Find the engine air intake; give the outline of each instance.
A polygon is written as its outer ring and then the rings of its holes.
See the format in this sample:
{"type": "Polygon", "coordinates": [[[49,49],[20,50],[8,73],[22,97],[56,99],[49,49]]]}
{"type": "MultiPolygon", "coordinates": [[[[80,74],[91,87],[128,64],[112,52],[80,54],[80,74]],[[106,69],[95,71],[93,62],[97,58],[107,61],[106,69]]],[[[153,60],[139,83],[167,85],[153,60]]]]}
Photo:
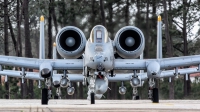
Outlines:
{"type": "Polygon", "coordinates": [[[122,28],[121,28],[117,33],[114,40],[115,45],[117,53],[120,57],[130,59],[136,58],[142,53],[144,49],[145,41],[142,31],[138,28],[133,26],[127,26],[122,28]]]}
{"type": "Polygon", "coordinates": [[[66,30],[68,31],[64,31],[61,35],[60,33],[60,38],[59,43],[60,41],[60,46],[64,49],[68,51],[73,51],[77,49],[78,49],[81,44],[81,43],[80,39],[81,41],[80,34],[78,34],[78,32],[71,30],[66,30]]]}
{"type": "Polygon", "coordinates": [[[137,49],[140,45],[141,41],[140,35],[138,34],[139,33],[133,30],[127,30],[122,33],[121,34],[119,40],[120,46],[125,50],[129,51],[133,51],[137,49]]]}
{"type": "Polygon", "coordinates": [[[62,28],[57,35],[56,39],[57,45],[57,50],[60,55],[64,58],[69,59],[75,59],[81,56],[84,51],[85,46],[86,42],[86,40],[85,36],[82,31],[78,28],[73,26],[68,26],[63,28],[62,28]]]}

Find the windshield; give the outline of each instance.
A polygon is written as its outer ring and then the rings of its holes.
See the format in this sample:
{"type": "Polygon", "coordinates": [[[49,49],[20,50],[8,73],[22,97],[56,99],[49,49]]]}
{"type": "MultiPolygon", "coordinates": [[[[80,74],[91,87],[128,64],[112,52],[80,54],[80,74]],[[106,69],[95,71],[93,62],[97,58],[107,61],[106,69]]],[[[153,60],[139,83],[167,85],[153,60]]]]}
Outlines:
{"type": "Polygon", "coordinates": [[[108,33],[105,27],[101,25],[96,25],[98,26],[95,26],[92,30],[90,34],[90,39],[89,39],[91,43],[95,43],[93,42],[97,43],[100,43],[105,42],[106,44],[109,40],[108,35],[108,33]]]}

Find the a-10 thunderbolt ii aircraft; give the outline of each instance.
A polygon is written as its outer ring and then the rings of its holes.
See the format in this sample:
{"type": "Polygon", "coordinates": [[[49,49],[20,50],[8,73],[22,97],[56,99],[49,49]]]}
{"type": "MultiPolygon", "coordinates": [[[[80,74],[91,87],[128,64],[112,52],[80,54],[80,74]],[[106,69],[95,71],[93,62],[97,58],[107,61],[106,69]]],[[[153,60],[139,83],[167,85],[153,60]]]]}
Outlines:
{"type": "MultiPolygon", "coordinates": [[[[162,46],[158,43],[157,55],[157,59],[135,59],[140,56],[144,49],[145,43],[144,35],[140,29],[136,27],[132,26],[126,26],[122,28],[117,32],[113,41],[109,38],[108,33],[105,27],[101,25],[97,25],[91,30],[90,36],[87,41],[84,34],[79,28],[72,26],[68,26],[61,29],[57,35],[56,40],[56,46],[58,53],[65,59],[45,59],[44,38],[44,18],[45,17],[41,16],[40,21],[40,54],[39,59],[33,58],[20,57],[10,56],[0,56],[0,65],[22,67],[22,71],[10,71],[6,70],[0,71],[0,74],[3,75],[13,77],[22,77],[22,83],[24,78],[42,80],[45,82],[45,86],[42,90],[42,95],[41,104],[48,104],[48,100],[51,95],[51,89],[50,89],[52,85],[58,88],[63,87],[67,87],[68,94],[73,94],[74,90],[71,86],[70,82],[77,81],[82,82],[88,86],[88,98],[91,102],[91,104],[95,104],[95,99],[100,99],[107,90],[109,81],[122,81],[122,85],[119,89],[120,94],[125,94],[126,89],[123,85],[123,81],[129,81],[133,88],[133,93],[136,95],[137,91],[136,87],[141,86],[141,81],[148,79],[149,83],[149,98],[154,102],[159,102],[158,90],[155,86],[154,78],[156,78],[177,76],[179,74],[193,73],[199,71],[200,55],[187,56],[166,58],[161,58],[161,52],[162,46]],[[186,69],[178,70],[178,67],[190,66],[193,65],[198,65],[198,68],[186,69]],[[31,72],[25,72],[24,68],[39,69],[39,73],[31,72]],[[57,70],[62,70],[65,72],[62,76],[54,71],[57,70]],[[117,54],[123,58],[121,59],[115,58],[114,54],[117,54]],[[138,70],[146,70],[146,73],[137,73],[138,70]],[[161,70],[167,69],[171,69],[175,67],[175,70],[171,70],[163,71],[161,70]],[[82,55],[83,59],[77,59],[82,55]],[[132,71],[132,73],[125,73],[128,71],[132,71]]],[[[158,29],[157,34],[160,39],[161,37],[161,18],[159,15],[158,20],[158,29]]],[[[57,91],[57,99],[60,94],[59,88],[57,91]]],[[[157,41],[161,43],[161,39],[157,41]]]]}

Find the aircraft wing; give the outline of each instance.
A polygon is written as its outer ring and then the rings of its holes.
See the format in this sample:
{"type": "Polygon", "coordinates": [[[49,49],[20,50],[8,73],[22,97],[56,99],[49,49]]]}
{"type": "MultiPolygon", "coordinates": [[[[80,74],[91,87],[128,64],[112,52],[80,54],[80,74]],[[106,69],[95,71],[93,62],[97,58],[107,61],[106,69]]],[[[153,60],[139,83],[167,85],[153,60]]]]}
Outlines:
{"type": "MultiPolygon", "coordinates": [[[[2,70],[4,71],[0,71],[0,75],[5,76],[17,78],[21,78],[23,76],[19,75],[21,74],[21,71],[6,70],[2,70]]],[[[40,77],[38,72],[25,72],[26,74],[24,78],[27,79],[35,80],[39,80],[43,81],[45,79],[41,77],[40,77]]],[[[70,79],[71,82],[82,82],[84,77],[83,76],[82,74],[67,74],[69,79],[70,79]]],[[[62,74],[54,74],[52,78],[54,78],[60,80],[62,76],[62,74]]]]}
{"type": "MultiPolygon", "coordinates": [[[[120,74],[116,74],[114,75],[116,76],[112,77],[107,76],[107,77],[110,83],[111,82],[128,81],[130,81],[133,75],[133,73],[118,73],[120,74]]],[[[0,75],[11,77],[19,78],[23,77],[19,74],[21,74],[21,71],[5,70],[1,71],[0,70],[0,75]]],[[[26,72],[26,76],[23,78],[28,79],[35,80],[39,80],[43,81],[45,79],[40,77],[38,72],[26,72]]],[[[197,68],[186,68],[184,69],[179,69],[178,73],[179,75],[183,75],[187,74],[196,73],[200,72],[197,68]]],[[[71,82],[82,82],[84,77],[82,74],[67,74],[69,79],[70,79],[71,82]]],[[[159,78],[172,77],[174,76],[175,72],[174,70],[165,70],[167,71],[162,71],[159,78]]],[[[137,73],[138,77],[143,81],[147,79],[148,78],[147,73],[137,73]]],[[[53,78],[58,79],[60,80],[62,75],[63,74],[55,74],[54,73],[53,78]]]]}
{"type": "Polygon", "coordinates": [[[115,59],[114,65],[114,69],[119,70],[135,70],[135,69],[139,70],[143,69],[143,70],[147,69],[148,65],[152,62],[155,62],[159,64],[160,65],[160,69],[170,69],[176,67],[181,67],[195,65],[199,65],[200,63],[200,55],[192,55],[194,56],[190,56],[174,57],[169,58],[155,59],[142,59],[144,60],[138,59],[115,59]]]}
{"type": "MultiPolygon", "coordinates": [[[[4,71],[0,71],[0,75],[3,76],[5,76],[17,78],[22,78],[21,74],[20,76],[21,72],[21,71],[6,70],[2,70],[4,71]]],[[[28,72],[24,78],[26,79],[37,80],[43,80],[45,79],[40,77],[38,72],[28,72]]]]}
{"type": "MultiPolygon", "coordinates": [[[[114,82],[125,81],[130,81],[133,75],[133,73],[118,73],[120,74],[115,74],[115,76],[113,77],[107,77],[110,82],[114,82]]],[[[187,68],[183,69],[179,69],[178,72],[179,75],[183,75],[187,74],[196,73],[200,72],[198,69],[199,68],[187,68]]],[[[175,75],[175,70],[165,70],[167,71],[162,71],[160,74],[159,78],[173,77],[175,76],[174,73],[175,75]]],[[[141,81],[143,81],[147,79],[148,79],[147,73],[137,73],[137,75],[141,81]]]]}
{"type": "Polygon", "coordinates": [[[71,70],[79,70],[83,69],[83,60],[81,59],[44,59],[30,58],[20,57],[10,56],[6,56],[0,55],[0,65],[14,66],[18,67],[22,67],[34,69],[39,69],[39,68],[42,63],[47,63],[45,62],[51,63],[52,66],[54,70],[61,70],[59,69],[66,70],[64,69],[71,70]]]}

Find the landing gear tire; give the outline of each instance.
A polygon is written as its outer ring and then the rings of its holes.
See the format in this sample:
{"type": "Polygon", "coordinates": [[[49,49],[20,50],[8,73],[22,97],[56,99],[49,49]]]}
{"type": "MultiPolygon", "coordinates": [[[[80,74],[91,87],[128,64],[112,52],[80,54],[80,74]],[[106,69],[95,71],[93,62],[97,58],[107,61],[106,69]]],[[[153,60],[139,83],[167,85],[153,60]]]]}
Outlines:
{"type": "Polygon", "coordinates": [[[48,89],[47,88],[43,88],[42,91],[42,95],[41,104],[43,105],[47,105],[48,103],[48,89]]]}
{"type": "Polygon", "coordinates": [[[55,95],[54,98],[54,99],[58,99],[59,97],[55,95]]]}
{"type": "Polygon", "coordinates": [[[159,103],[159,95],[158,88],[153,88],[153,92],[152,101],[154,103],[159,103]]]}
{"type": "Polygon", "coordinates": [[[141,97],[137,96],[136,95],[135,100],[139,100],[140,98],[141,97]]]}
{"type": "Polygon", "coordinates": [[[91,104],[95,104],[95,94],[93,92],[90,94],[91,98],[91,104]]]}

